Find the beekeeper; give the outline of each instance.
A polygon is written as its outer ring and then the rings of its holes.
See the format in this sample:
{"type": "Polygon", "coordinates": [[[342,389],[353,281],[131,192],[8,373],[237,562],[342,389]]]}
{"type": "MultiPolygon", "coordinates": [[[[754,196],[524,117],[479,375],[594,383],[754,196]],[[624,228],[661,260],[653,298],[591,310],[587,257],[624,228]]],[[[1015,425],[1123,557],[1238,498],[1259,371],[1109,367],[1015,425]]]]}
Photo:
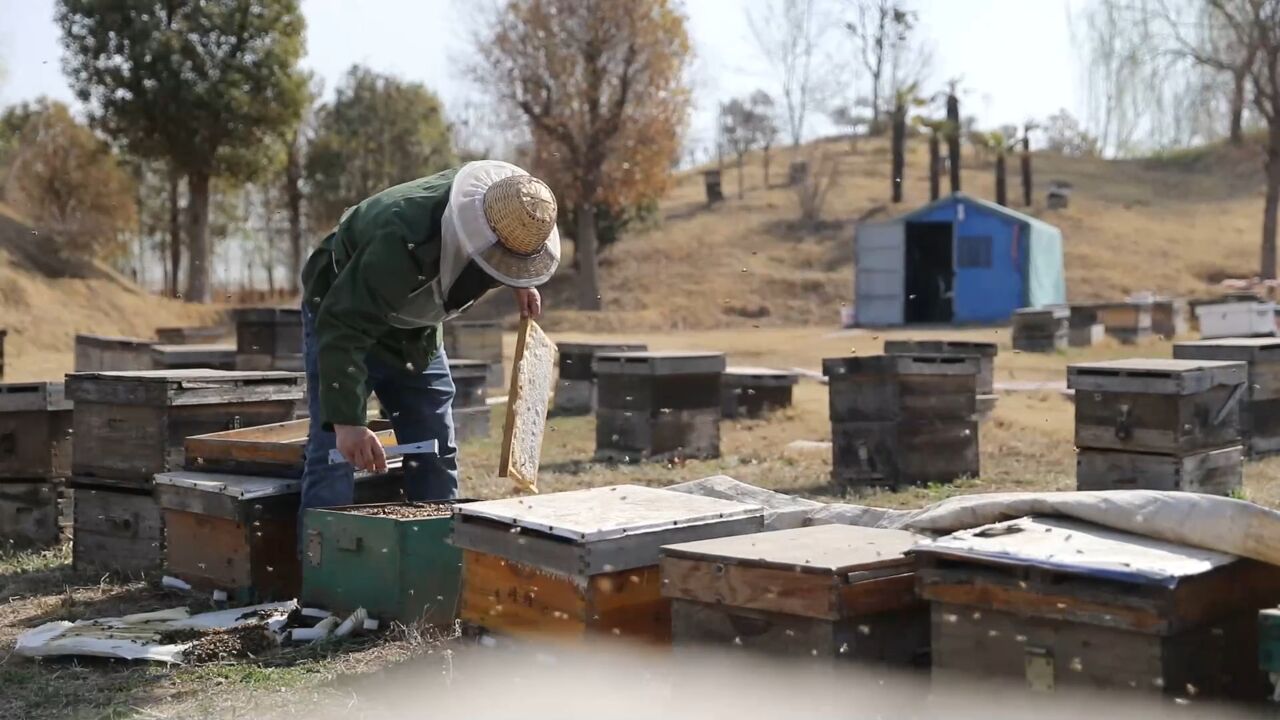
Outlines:
{"type": "Polygon", "coordinates": [[[560,256],[556,200],[547,185],[518,167],[499,161],[479,161],[389,188],[348,209],[334,229],[309,258],[302,272],[304,352],[311,426],[306,448],[301,503],[303,508],[352,504],[355,469],[385,470],[386,460],[382,446],[367,425],[367,400],[372,391],[389,415],[399,444],[438,440],[439,455],[408,457],[405,462],[405,496],[411,500],[445,500],[458,495],[457,454],[451,408],[455,390],[441,342],[442,324],[461,314],[487,292],[502,285],[512,289],[522,315],[537,317],[542,309],[537,288],[555,272],[560,256]],[[329,453],[336,447],[350,463],[329,463],[329,453]]]}

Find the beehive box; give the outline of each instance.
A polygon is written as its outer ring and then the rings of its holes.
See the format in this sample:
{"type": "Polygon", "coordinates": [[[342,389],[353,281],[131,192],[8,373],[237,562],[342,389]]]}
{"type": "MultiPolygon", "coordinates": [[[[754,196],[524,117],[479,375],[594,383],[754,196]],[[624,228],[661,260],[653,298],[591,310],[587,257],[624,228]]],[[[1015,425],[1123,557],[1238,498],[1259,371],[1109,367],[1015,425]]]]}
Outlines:
{"type": "Polygon", "coordinates": [[[953,355],[888,355],[884,356],[833,358],[823,360],[823,374],[829,378],[829,413],[832,424],[833,480],[847,486],[896,486],[942,482],[979,474],[976,380],[979,366],[978,358],[953,355]]]}
{"type": "Polygon", "coordinates": [[[152,366],[157,369],[169,370],[178,369],[202,369],[235,370],[237,365],[237,353],[235,345],[199,344],[157,344],[152,347],[152,366]]]}
{"type": "Polygon", "coordinates": [[[595,361],[597,389],[596,458],[610,461],[661,460],[673,457],[714,458],[720,455],[721,379],[726,363],[723,353],[673,352],[598,353],[595,361]]]}
{"type": "Polygon", "coordinates": [[[1081,326],[1073,326],[1069,328],[1069,334],[1068,343],[1070,347],[1081,348],[1087,348],[1092,347],[1101,343],[1105,337],[1105,326],[1100,323],[1081,326]]]}
{"type": "MultiPolygon", "coordinates": [[[[298,479],[302,476],[305,463],[305,449],[311,421],[304,419],[224,431],[189,437],[184,440],[184,469],[199,472],[298,479]]],[[[389,420],[371,420],[368,426],[385,446],[395,445],[396,439],[389,420]]]]}
{"type": "Polygon", "coordinates": [[[1050,353],[1063,350],[1068,346],[1069,332],[1069,309],[1065,307],[1049,307],[1047,308],[1025,308],[1016,311],[1013,319],[1012,344],[1015,351],[1024,352],[1050,353]]]}
{"type": "Polygon", "coordinates": [[[40,548],[56,545],[60,540],[59,495],[59,483],[51,480],[0,483],[0,547],[9,550],[40,548]]]}
{"type": "Polygon", "coordinates": [[[457,359],[450,357],[447,362],[455,387],[455,396],[451,407],[455,429],[456,441],[461,442],[489,437],[491,412],[486,402],[488,373],[488,364],[478,360],[457,359]]]}
{"type": "Polygon", "coordinates": [[[1137,690],[1185,697],[1261,699],[1264,684],[1257,663],[1256,613],[1280,600],[1280,568],[1216,552],[1176,545],[1065,519],[1025,518],[958,533],[916,547],[919,594],[932,604],[932,653],[935,678],[967,674],[1024,681],[1030,689],[1046,691],[1062,688],[1137,690]]]}
{"type": "Polygon", "coordinates": [[[458,600],[461,578],[462,551],[448,543],[452,521],[452,506],[461,501],[425,503],[401,503],[310,509],[303,514],[302,600],[308,607],[320,607],[342,615],[363,606],[374,619],[411,625],[420,622],[442,626],[451,624],[458,618],[458,600]]]}
{"type": "Polygon", "coordinates": [[[746,367],[727,367],[722,378],[721,392],[722,398],[722,416],[726,418],[748,417],[755,418],[776,410],[790,407],[792,403],[793,388],[799,382],[797,373],[764,368],[746,367]]]}
{"type": "Polygon", "coordinates": [[[1152,306],[1152,331],[1156,336],[1170,340],[1185,335],[1189,331],[1188,306],[1185,300],[1169,298],[1160,298],[1153,301],[1152,306]]]}
{"type": "Polygon", "coordinates": [[[154,368],[151,350],[154,342],[136,338],[110,337],[86,334],[76,334],[74,344],[74,366],[76,372],[130,371],[149,370],[154,368]]]}
{"type": "Polygon", "coordinates": [[[995,359],[998,355],[998,344],[990,342],[955,340],[885,340],[884,351],[887,355],[948,355],[978,358],[978,370],[976,391],[978,395],[991,395],[995,393],[994,382],[995,359]]]}
{"type": "Polygon", "coordinates": [[[97,485],[91,477],[87,482],[73,477],[70,482],[75,494],[73,529],[73,567],[78,571],[94,570],[118,572],[133,575],[158,570],[163,564],[164,536],[162,512],[151,490],[97,485]]]}
{"type": "Polygon", "coordinates": [[[238,309],[233,312],[236,331],[236,370],[270,370],[303,371],[303,336],[301,310],[297,308],[259,307],[238,309]]]}
{"type": "Polygon", "coordinates": [[[1181,456],[1240,444],[1239,412],[1245,391],[1247,368],[1246,363],[1232,362],[1149,359],[1127,359],[1117,361],[1077,364],[1068,367],[1068,386],[1075,391],[1076,445],[1080,448],[1176,455],[1181,456]]]}
{"type": "Polygon", "coordinates": [[[291,419],[296,403],[303,397],[305,377],[301,374],[282,372],[250,372],[203,370],[173,370],[107,373],[79,373],[67,376],[66,393],[76,404],[74,423],[73,474],[80,477],[96,477],[98,482],[147,487],[155,474],[183,468],[183,442],[187,437],[234,428],[270,424],[291,419]]]}
{"type": "Polygon", "coordinates": [[[1105,333],[1126,344],[1132,344],[1149,339],[1153,333],[1153,315],[1151,302],[1100,303],[1095,305],[1098,321],[1105,326],[1105,333]]]}
{"type": "Polygon", "coordinates": [[[1196,492],[1228,496],[1239,490],[1243,484],[1243,447],[1236,446],[1184,455],[1171,455],[1107,450],[1077,449],[1077,489],[1082,491],[1135,489],[1196,492]]]}
{"type": "Polygon", "coordinates": [[[197,345],[214,344],[231,334],[229,328],[221,326],[200,326],[198,327],[167,327],[157,328],[156,335],[159,344],[168,345],[197,345]]]}
{"type": "Polygon", "coordinates": [[[1246,450],[1251,457],[1262,457],[1280,452],[1280,338],[1224,338],[1174,344],[1173,354],[1176,359],[1248,362],[1248,376],[1245,401],[1241,406],[1240,424],[1246,450]]]}
{"type": "Polygon", "coordinates": [[[1222,302],[1198,305],[1195,312],[1202,338],[1207,339],[1234,337],[1247,337],[1274,336],[1277,332],[1275,315],[1276,307],[1274,303],[1255,301],[1241,301],[1237,302],[1222,302]]]}
{"type": "Polygon", "coordinates": [[[763,509],[752,505],[639,486],[623,485],[459,505],[454,516],[452,543],[463,551],[462,620],[498,634],[579,640],[594,634],[665,644],[671,639],[670,601],[662,596],[659,567],[659,547],[682,542],[758,532],[763,528],[763,509]]]}
{"type": "Polygon", "coordinates": [[[0,383],[0,482],[11,480],[26,481],[65,478],[70,474],[72,453],[72,403],[66,398],[64,384],[60,382],[38,382],[34,383],[0,383]]]}
{"type": "Polygon", "coordinates": [[[487,387],[498,389],[505,388],[505,377],[503,359],[502,327],[499,321],[463,321],[455,320],[444,324],[443,344],[447,356],[461,359],[476,360],[486,363],[488,370],[487,387]]]}
{"type": "Polygon", "coordinates": [[[905,665],[927,661],[929,642],[928,606],[915,597],[913,563],[904,553],[923,538],[904,531],[837,525],[823,525],[664,546],[660,563],[663,595],[672,600],[672,643],[677,646],[706,645],[753,650],[772,655],[879,662],[905,665]]]}
{"type": "MultiPolygon", "coordinates": [[[[158,474],[155,479],[155,497],[163,514],[165,571],[202,590],[221,590],[240,603],[296,598],[301,586],[301,571],[298,555],[298,521],[301,486],[299,480],[185,471],[158,474]]],[[[401,498],[404,478],[396,463],[385,473],[357,475],[355,489],[357,502],[383,502],[401,498]]]]}
{"type": "Polygon", "coordinates": [[[572,343],[556,343],[559,350],[558,367],[558,379],[555,394],[553,412],[559,416],[590,415],[596,407],[596,380],[594,361],[596,355],[606,353],[642,352],[647,350],[647,345],[638,343],[595,343],[576,342],[572,343]]]}

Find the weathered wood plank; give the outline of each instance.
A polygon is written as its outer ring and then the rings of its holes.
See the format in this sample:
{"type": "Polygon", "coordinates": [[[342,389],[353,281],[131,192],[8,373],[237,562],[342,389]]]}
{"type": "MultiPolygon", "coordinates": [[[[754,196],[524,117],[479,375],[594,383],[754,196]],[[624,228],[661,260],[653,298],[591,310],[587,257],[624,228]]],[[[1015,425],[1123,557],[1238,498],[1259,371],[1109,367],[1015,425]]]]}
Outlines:
{"type": "Polygon", "coordinates": [[[103,570],[134,573],[151,571],[160,568],[163,558],[163,519],[158,504],[152,495],[107,489],[99,486],[75,484],[73,564],[77,570],[103,570]]]}
{"type": "Polygon", "coordinates": [[[51,481],[34,482],[12,482],[0,483],[0,546],[7,550],[17,550],[48,547],[58,543],[60,535],[59,510],[59,484],[51,481]]]}
{"type": "Polygon", "coordinates": [[[619,410],[599,407],[596,412],[596,459],[613,462],[662,461],[673,458],[715,458],[720,456],[720,430],[721,410],[718,405],[712,408],[702,409],[681,409],[653,414],[641,411],[619,410]]]}
{"type": "Polygon", "coordinates": [[[1181,455],[1206,451],[1241,443],[1240,412],[1243,401],[1243,384],[1233,386],[1217,385],[1192,395],[1161,394],[1148,392],[1077,391],[1075,398],[1076,444],[1079,448],[1123,450],[1127,451],[1181,455]]]}
{"type": "Polygon", "coordinates": [[[1227,448],[1183,456],[1162,455],[1082,448],[1077,451],[1077,491],[1134,489],[1196,492],[1220,495],[1230,495],[1242,487],[1244,451],[1240,445],[1227,448]]]}

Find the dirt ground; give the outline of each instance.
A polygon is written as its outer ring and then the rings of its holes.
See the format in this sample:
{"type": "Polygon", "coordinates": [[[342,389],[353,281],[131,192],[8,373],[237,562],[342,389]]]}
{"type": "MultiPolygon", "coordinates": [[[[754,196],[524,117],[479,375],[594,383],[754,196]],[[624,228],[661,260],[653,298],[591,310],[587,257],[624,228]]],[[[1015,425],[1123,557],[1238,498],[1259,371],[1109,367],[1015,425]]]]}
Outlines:
{"type": "MultiPolygon", "coordinates": [[[[554,332],[554,340],[622,339],[646,342],[652,349],[724,350],[731,364],[819,370],[822,357],[877,353],[888,337],[936,337],[993,340],[1002,344],[996,372],[997,386],[1026,388],[1041,383],[1046,389],[1002,392],[994,413],[980,428],[982,475],[947,485],[845,497],[829,482],[830,449],[790,445],[795,441],[829,441],[826,387],[811,379],[796,385],[794,406],[764,419],[729,421],[722,423],[722,458],[679,463],[612,465],[593,463],[594,421],[589,417],[551,419],[539,483],[542,492],[624,483],[658,486],[724,473],[746,482],[822,500],[838,499],[886,507],[920,506],[954,494],[1008,490],[1065,490],[1074,486],[1073,405],[1060,389],[1067,363],[1127,356],[1170,357],[1170,343],[1157,340],[1135,348],[1115,345],[1051,355],[1012,353],[1003,330],[932,330],[886,333],[805,328],[762,328],[749,331],[666,332],[603,336],[554,332]]],[[[0,679],[0,718],[103,718],[262,717],[264,713],[283,713],[283,717],[360,716],[348,708],[376,706],[376,698],[363,696],[361,678],[375,671],[450,673],[454,645],[412,628],[399,628],[379,637],[285,652],[256,661],[175,668],[90,661],[26,661],[9,654],[20,631],[51,620],[108,616],[190,603],[191,598],[158,589],[157,578],[136,580],[78,575],[71,571],[68,547],[50,552],[7,554],[0,561],[0,679]]],[[[509,482],[496,477],[503,407],[494,408],[491,438],[462,446],[462,495],[478,499],[511,495],[509,482]]],[[[1280,508],[1280,459],[1247,465],[1245,498],[1280,508]]]]}

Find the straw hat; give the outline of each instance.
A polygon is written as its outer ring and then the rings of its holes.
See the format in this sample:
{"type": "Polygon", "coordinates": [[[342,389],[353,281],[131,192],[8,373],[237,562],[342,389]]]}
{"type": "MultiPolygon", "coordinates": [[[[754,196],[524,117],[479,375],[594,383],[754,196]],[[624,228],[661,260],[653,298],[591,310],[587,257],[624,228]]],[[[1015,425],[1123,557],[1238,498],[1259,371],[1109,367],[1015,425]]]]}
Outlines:
{"type": "Polygon", "coordinates": [[[480,161],[465,164],[455,178],[447,211],[456,229],[461,251],[503,284],[514,287],[534,287],[548,280],[558,265],[560,253],[559,233],[556,226],[557,204],[553,193],[546,184],[514,165],[496,161],[480,161]]]}

